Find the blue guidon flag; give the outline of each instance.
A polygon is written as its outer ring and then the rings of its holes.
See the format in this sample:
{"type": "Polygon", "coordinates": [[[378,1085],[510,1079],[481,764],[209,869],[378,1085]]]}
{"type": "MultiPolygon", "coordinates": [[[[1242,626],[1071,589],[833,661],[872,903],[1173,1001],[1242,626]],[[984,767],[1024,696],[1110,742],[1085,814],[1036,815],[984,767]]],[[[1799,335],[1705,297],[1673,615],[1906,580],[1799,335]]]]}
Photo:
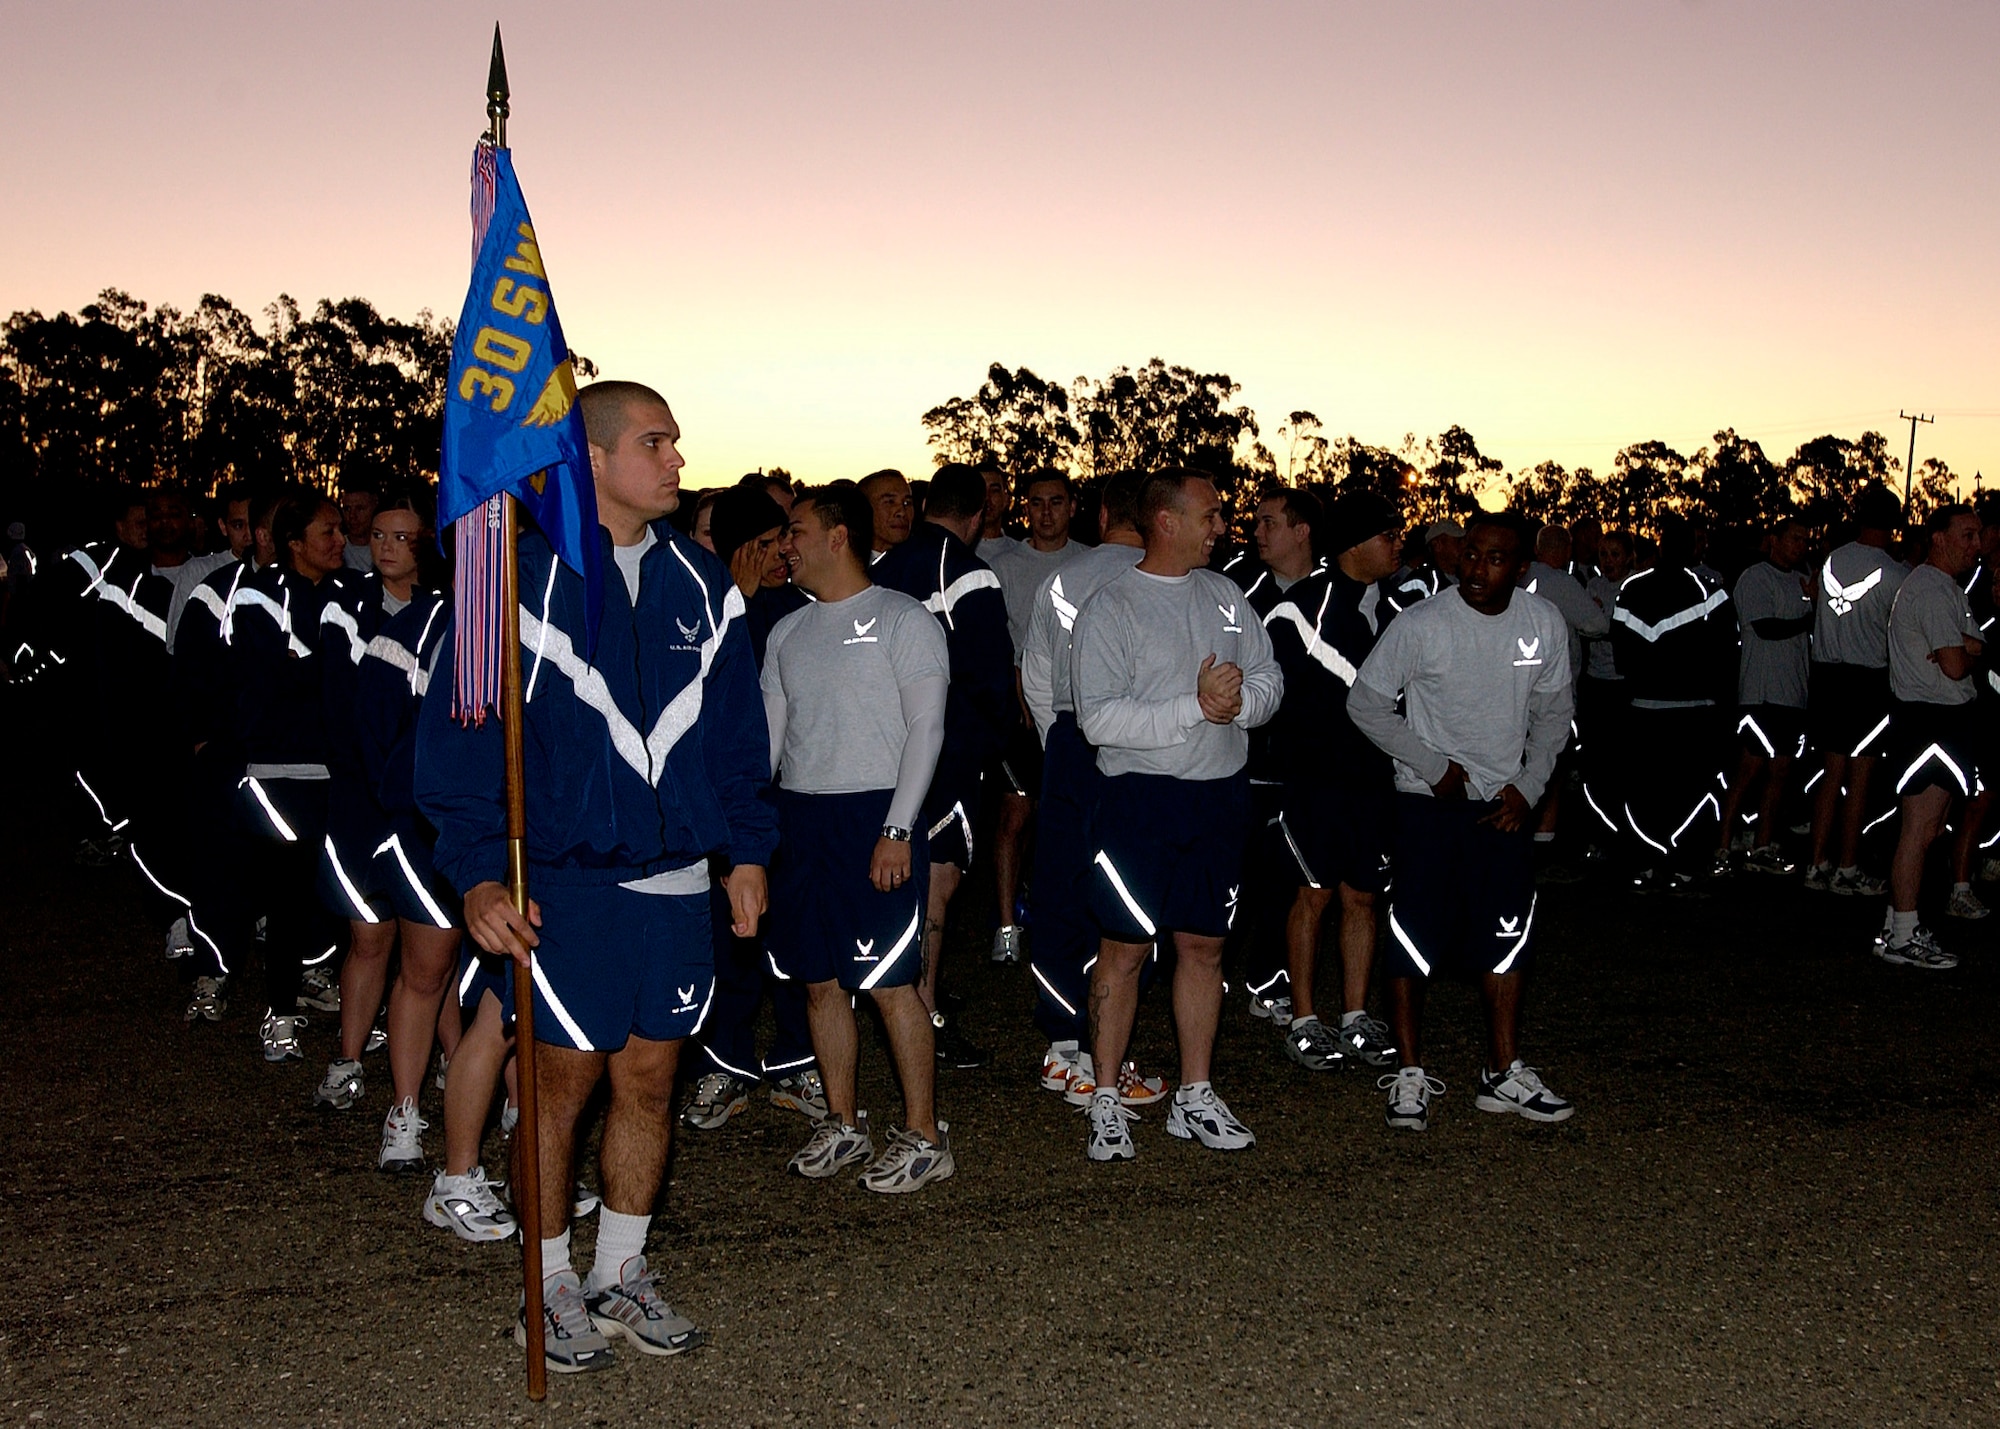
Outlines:
{"type": "Polygon", "coordinates": [[[502,493],[518,497],[563,562],[583,576],[594,637],[602,581],[593,479],[570,356],[557,317],[538,244],[508,151],[483,141],[475,149],[472,177],[473,265],[468,295],[457,327],[445,397],[439,484],[439,528],[456,522],[456,673],[452,711],[460,720],[477,724],[499,703],[501,660],[502,493]]]}

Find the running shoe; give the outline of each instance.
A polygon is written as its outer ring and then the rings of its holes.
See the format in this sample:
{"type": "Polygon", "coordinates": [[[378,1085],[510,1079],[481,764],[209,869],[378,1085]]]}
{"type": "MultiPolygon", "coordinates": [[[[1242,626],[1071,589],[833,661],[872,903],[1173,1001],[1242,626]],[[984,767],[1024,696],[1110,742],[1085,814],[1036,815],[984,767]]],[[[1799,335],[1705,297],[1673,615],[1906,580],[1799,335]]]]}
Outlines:
{"type": "Polygon", "coordinates": [[[1837,871],[1833,876],[1830,892],[1844,896],[1878,897],[1887,893],[1887,884],[1882,879],[1876,878],[1857,868],[1851,871],[1837,871]]]}
{"type": "Polygon", "coordinates": [[[1947,916],[1967,920],[1979,920],[1989,916],[1991,909],[1968,888],[1954,890],[1946,910],[1947,916]]]}
{"type": "Polygon", "coordinates": [[[383,1125],[381,1148],[378,1157],[378,1170],[393,1173],[419,1171],[425,1167],[420,1135],[429,1125],[419,1114],[414,1102],[405,1100],[390,1109],[383,1125]]]}
{"type": "Polygon", "coordinates": [[[730,1072],[716,1071],[703,1075],[697,1082],[692,1096],[682,1113],[682,1123],[691,1128],[709,1130],[720,1128],[736,1113],[746,1108],[754,1082],[730,1072]]]}
{"type": "Polygon", "coordinates": [[[1246,1149],[1255,1145],[1255,1135],[1234,1116],[1209,1084],[1197,1087],[1183,1086],[1174,1095],[1166,1126],[1168,1133],[1178,1138],[1196,1140],[1209,1149],[1228,1151],[1246,1149]]]}
{"type": "Polygon", "coordinates": [[[1405,1067],[1378,1080],[1378,1088],[1387,1090],[1389,1094],[1385,1118],[1386,1126],[1422,1132],[1427,1129],[1429,1104],[1433,1098],[1442,1096],[1446,1089],[1443,1081],[1427,1076],[1420,1067],[1405,1067]]]}
{"type": "Polygon", "coordinates": [[[1919,926],[1910,940],[1902,945],[1892,944],[1886,933],[1876,935],[1873,951],[1877,957],[1888,963],[1928,970],[1951,970],[1958,966],[1958,956],[1943,949],[1929,929],[1919,926]]]}
{"type": "Polygon", "coordinates": [[[875,1149],[867,1128],[867,1112],[859,1111],[854,1125],[845,1125],[831,1115],[820,1123],[804,1146],[788,1163],[788,1169],[812,1179],[830,1178],[847,1165],[873,1158],[875,1149]]]}
{"type": "Polygon", "coordinates": [[[297,1038],[307,1019],[299,1015],[279,1017],[268,1008],[260,1027],[264,1059],[271,1063],[302,1059],[303,1054],[297,1038]]]}
{"type": "Polygon", "coordinates": [[[227,1006],[225,994],[226,978],[196,977],[193,995],[185,1011],[185,1018],[190,1024],[199,1020],[214,1023],[219,1021],[227,1006]]]}
{"type": "Polygon", "coordinates": [[[982,1067],[988,1058],[986,1052],[970,1041],[958,1027],[957,1019],[940,1010],[930,1015],[934,1030],[935,1057],[940,1066],[956,1069],[970,1069],[982,1067]]]}
{"type": "Polygon", "coordinates": [[[989,960],[997,964],[1019,964],[1024,958],[1024,929],[1018,925],[1004,925],[996,931],[989,960]]]}
{"type": "Polygon", "coordinates": [[[494,1184],[489,1182],[482,1167],[476,1167],[464,1175],[454,1176],[439,1170],[424,1205],[423,1216],[429,1225],[452,1230],[461,1239],[472,1242],[504,1240],[516,1235],[518,1227],[512,1212],[498,1194],[494,1184]]]}
{"type": "Polygon", "coordinates": [[[1550,1123],[1567,1120],[1574,1112],[1573,1104],[1547,1089],[1536,1069],[1527,1066],[1517,1057],[1503,1075],[1481,1071],[1475,1101],[1476,1108],[1487,1112],[1519,1115],[1530,1121],[1550,1123]]]}
{"type": "Polygon", "coordinates": [[[1169,1095],[1171,1087],[1164,1077],[1149,1077],[1140,1073],[1133,1061],[1127,1059],[1121,1066],[1117,1082],[1117,1090],[1120,1103],[1131,1109],[1155,1104],[1169,1095]]]}
{"type": "Polygon", "coordinates": [[[1292,1015],[1292,1001],[1289,995],[1269,997],[1254,992],[1250,995],[1249,1012],[1254,1019],[1267,1020],[1280,1029],[1289,1025],[1292,1015]]]}
{"type": "Polygon", "coordinates": [[[620,1334],[644,1355],[674,1356],[702,1345],[704,1336],[691,1322],[667,1305],[655,1289],[655,1277],[647,1268],[643,1254],[624,1261],[618,1283],[585,1293],[584,1300],[591,1323],[607,1338],[620,1334]]]}
{"type": "Polygon", "coordinates": [[[519,1106],[511,1101],[504,1105],[499,1121],[499,1128],[503,1138],[510,1138],[519,1120],[519,1106]]]}
{"type": "Polygon", "coordinates": [[[775,1106],[798,1113],[815,1122],[824,1119],[828,1110],[821,1075],[817,1067],[808,1067],[778,1078],[773,1084],[770,1093],[771,1103],[775,1106]]]}
{"type": "Polygon", "coordinates": [[[938,1120],[938,1142],[933,1142],[906,1128],[895,1128],[889,1133],[887,1148],[862,1173],[859,1179],[863,1189],[884,1194],[912,1193],[930,1182],[947,1179],[955,1173],[955,1162],[950,1148],[948,1123],[938,1120]]]}
{"type": "MultiPolygon", "coordinates": [[[[546,1367],[554,1373],[576,1373],[599,1369],[615,1362],[615,1353],[588,1309],[578,1276],[573,1270],[559,1272],[545,1281],[543,1289],[543,1347],[546,1367]]],[[[528,1342],[524,1299],[515,1328],[515,1343],[525,1349],[528,1342]]]]}
{"type": "Polygon", "coordinates": [[[594,1213],[601,1208],[601,1198],[586,1187],[580,1185],[575,1188],[572,1206],[572,1219],[581,1219],[594,1213]]]}
{"type": "Polygon", "coordinates": [[[1796,864],[1786,857],[1776,844],[1766,844],[1750,851],[1744,858],[1743,866],[1748,872],[1777,876],[1788,876],[1796,870],[1796,864]]]}
{"type": "Polygon", "coordinates": [[[387,1045],[388,1037],[386,1029],[386,1009],[377,1019],[365,1038],[363,1052],[363,1056],[372,1055],[387,1045]]]}
{"type": "Polygon", "coordinates": [[[1289,1024],[1281,1041],[1285,1054],[1297,1064],[1314,1071],[1330,1071],[1339,1069],[1346,1061],[1345,1043],[1337,1031],[1315,1017],[1295,1019],[1289,1024]]]}
{"type": "Polygon", "coordinates": [[[301,981],[301,989],[297,999],[297,1006],[302,1009],[314,1009],[327,1012],[338,1012],[341,1006],[339,991],[324,967],[312,967],[304,970],[301,981]]]}
{"type": "Polygon", "coordinates": [[[441,1050],[438,1055],[434,1084],[439,1091],[447,1090],[449,1059],[441,1050]]]}
{"type": "Polygon", "coordinates": [[[1724,879],[1733,875],[1736,870],[1735,860],[1732,853],[1726,850],[1718,850],[1714,854],[1706,871],[1708,876],[1713,879],[1724,879]]]}
{"type": "Polygon", "coordinates": [[[2000,857],[1988,857],[1983,860],[1976,876],[1977,881],[1984,882],[2000,881],[2000,857]]]}
{"type": "Polygon", "coordinates": [[[1080,1059],[1089,1054],[1081,1053],[1074,1043],[1063,1047],[1052,1044],[1045,1052],[1040,1073],[1040,1084],[1043,1089],[1064,1094],[1083,1076],[1080,1059]]]}
{"type": "Polygon", "coordinates": [[[1136,1158],[1136,1149],[1128,1127],[1130,1123],[1138,1120],[1137,1113],[1123,1106],[1111,1090],[1107,1089],[1103,1093],[1094,1095],[1087,1104],[1088,1128],[1086,1155],[1092,1161],[1131,1160],[1136,1158]]]}
{"type": "Polygon", "coordinates": [[[1569,864],[1559,861],[1552,861],[1536,870],[1534,877],[1537,885],[1571,885],[1582,882],[1586,876],[1583,871],[1569,864]]]}
{"type": "Polygon", "coordinates": [[[191,956],[196,952],[190,936],[188,918],[184,914],[175,918],[167,933],[165,941],[165,958],[170,961],[191,956]]]}
{"type": "Polygon", "coordinates": [[[1806,889],[1810,891],[1832,893],[1837,872],[1831,862],[1811,865],[1807,870],[1803,882],[1806,889]]]}
{"type": "Polygon", "coordinates": [[[1395,1064],[1397,1049],[1387,1025],[1363,1012],[1352,1021],[1344,1021],[1338,1032],[1348,1057],[1363,1062],[1372,1067],[1389,1067],[1395,1064]]]}
{"type": "Polygon", "coordinates": [[[314,1094],[314,1104],[338,1111],[350,1109],[362,1099],[364,1092],[364,1074],[361,1062],[337,1058],[330,1063],[322,1080],[314,1094]]]}

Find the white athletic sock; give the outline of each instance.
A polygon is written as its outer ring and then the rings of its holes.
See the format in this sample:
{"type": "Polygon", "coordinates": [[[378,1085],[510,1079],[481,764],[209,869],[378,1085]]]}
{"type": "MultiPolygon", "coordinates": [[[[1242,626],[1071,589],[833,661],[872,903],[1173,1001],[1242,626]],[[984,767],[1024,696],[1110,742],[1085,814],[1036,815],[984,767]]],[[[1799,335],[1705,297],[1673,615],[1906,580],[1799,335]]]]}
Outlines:
{"type": "Polygon", "coordinates": [[[587,1288],[593,1292],[621,1282],[623,1266],[628,1259],[643,1253],[651,1216],[620,1214],[603,1205],[600,1210],[595,1257],[587,1288]]]}
{"type": "Polygon", "coordinates": [[[1301,1016],[1295,1015],[1292,1021],[1292,1027],[1300,1027],[1312,1023],[1317,1023],[1319,1019],[1316,1014],[1306,1014],[1301,1016]]]}
{"type": "Polygon", "coordinates": [[[1366,1016],[1365,1010],[1354,1010],[1343,1014],[1340,1025],[1344,1029],[1353,1025],[1366,1016]]]}
{"type": "Polygon", "coordinates": [[[1531,838],[1533,842],[1539,844],[1552,843],[1557,835],[1552,831],[1536,831],[1531,838]]]}
{"type": "Polygon", "coordinates": [[[1074,1060],[1079,1053],[1080,1043],[1076,1040],[1051,1042],[1049,1052],[1063,1055],[1074,1060]]]}
{"type": "Polygon", "coordinates": [[[1955,882],[1952,886],[1952,891],[1954,895],[1961,893],[1969,893],[1972,886],[1970,882],[1955,882]]]}
{"type": "Polygon", "coordinates": [[[1858,865],[1851,865],[1837,869],[1837,874],[1842,877],[1857,876],[1862,872],[1858,865]]]}
{"type": "Polygon", "coordinates": [[[1902,947],[1912,940],[1918,924],[1918,913],[1914,910],[1906,912],[1892,909],[1890,919],[1890,942],[1893,946],[1902,947]]]}
{"type": "Polygon", "coordinates": [[[1201,1092],[1210,1088],[1211,1083],[1207,1080],[1185,1083],[1176,1094],[1177,1098],[1184,1096],[1190,1100],[1196,1099],[1201,1092]]]}
{"type": "Polygon", "coordinates": [[[570,1231],[566,1228],[560,1236],[553,1238],[543,1238],[541,1242],[543,1275],[545,1282],[561,1272],[573,1272],[570,1247],[570,1231]]]}

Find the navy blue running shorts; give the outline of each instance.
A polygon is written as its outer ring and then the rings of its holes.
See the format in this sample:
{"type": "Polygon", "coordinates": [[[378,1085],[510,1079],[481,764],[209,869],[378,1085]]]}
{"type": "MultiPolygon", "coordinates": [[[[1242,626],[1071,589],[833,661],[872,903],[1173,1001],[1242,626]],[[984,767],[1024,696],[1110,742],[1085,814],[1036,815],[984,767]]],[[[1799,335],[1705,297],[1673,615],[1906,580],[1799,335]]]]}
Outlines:
{"type": "Polygon", "coordinates": [[[627,884],[567,884],[530,876],[530,891],[541,912],[540,942],[533,959],[536,1041],[583,1050],[617,1052],[631,1036],[662,1042],[683,1039],[698,1031],[706,1018],[714,986],[708,865],[706,860],[649,879],[652,892],[627,884]]]}
{"type": "Polygon", "coordinates": [[[1806,709],[1772,704],[1756,704],[1740,707],[1735,727],[1740,746],[1745,752],[1765,758],[1797,757],[1804,753],[1806,745],[1806,709]]]}
{"type": "Polygon", "coordinates": [[[1439,798],[1400,792],[1394,796],[1393,889],[1389,913],[1390,938],[1384,951],[1385,975],[1392,978],[1427,977],[1440,970],[1480,974],[1521,973],[1529,959],[1536,909],[1530,818],[1510,834],[1478,821],[1501,806],[1497,802],[1439,798]]]}
{"type": "Polygon", "coordinates": [[[771,911],[766,924],[768,954],[779,975],[812,984],[834,982],[851,992],[914,985],[920,972],[930,858],[923,826],[912,831],[911,880],[887,893],[875,889],[868,874],[894,791],[813,794],[778,791],[780,839],[771,872],[771,911]]]}
{"type": "Polygon", "coordinates": [[[1392,794],[1391,789],[1366,790],[1331,783],[1285,786],[1279,826],[1282,847],[1292,866],[1284,870],[1297,884],[1324,889],[1341,883],[1358,892],[1379,894],[1389,889],[1392,794]]]}
{"type": "Polygon", "coordinates": [[[1147,944],[1170,930],[1208,937],[1224,937],[1232,926],[1242,885],[1242,863],[1250,825],[1250,787],[1243,773],[1217,780],[1186,780],[1160,775],[1129,773],[1104,778],[1092,825],[1094,866],[1089,886],[1091,910],[1104,938],[1130,944],[1147,944]]]}
{"type": "Polygon", "coordinates": [[[1958,705],[1897,701],[1892,706],[1889,770],[1893,771],[1897,796],[1915,795],[1931,788],[1942,788],[1954,796],[1969,796],[1979,769],[1976,723],[1979,706],[1976,701],[1958,705]]]}

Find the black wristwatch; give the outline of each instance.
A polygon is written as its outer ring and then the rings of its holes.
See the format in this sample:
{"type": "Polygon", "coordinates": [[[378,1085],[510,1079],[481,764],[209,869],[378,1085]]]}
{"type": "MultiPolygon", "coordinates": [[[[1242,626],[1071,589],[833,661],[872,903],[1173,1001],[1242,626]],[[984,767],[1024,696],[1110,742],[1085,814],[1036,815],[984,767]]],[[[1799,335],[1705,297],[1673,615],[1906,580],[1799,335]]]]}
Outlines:
{"type": "Polygon", "coordinates": [[[891,825],[884,825],[880,832],[880,837],[889,841],[906,843],[911,840],[912,832],[910,828],[891,825]]]}

